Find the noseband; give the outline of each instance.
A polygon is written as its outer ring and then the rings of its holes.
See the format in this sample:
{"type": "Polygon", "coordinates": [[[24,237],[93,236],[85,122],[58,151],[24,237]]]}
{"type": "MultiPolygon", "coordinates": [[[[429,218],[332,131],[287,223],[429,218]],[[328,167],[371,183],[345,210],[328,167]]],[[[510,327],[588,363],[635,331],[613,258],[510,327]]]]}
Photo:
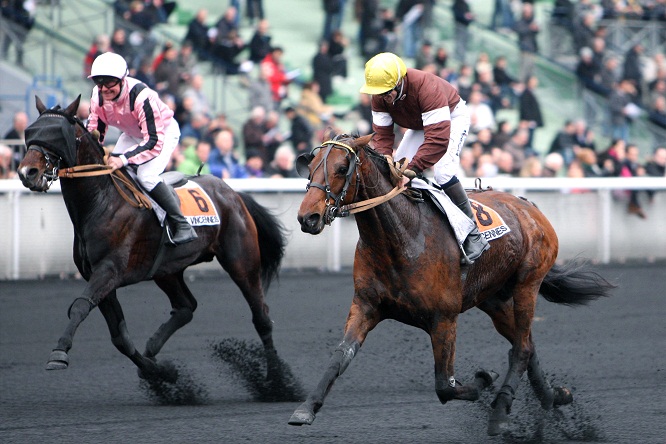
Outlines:
{"type": "MultiPolygon", "coordinates": [[[[314,159],[316,150],[327,148],[327,151],[318,165],[312,171],[306,190],[312,187],[318,188],[324,192],[326,196],[325,201],[326,208],[324,214],[324,220],[325,224],[330,225],[335,218],[348,216],[349,212],[343,209],[342,202],[345,198],[352,180],[352,176],[356,173],[356,185],[359,181],[359,174],[356,168],[360,163],[357,155],[354,149],[350,146],[344,143],[333,140],[329,140],[314,148],[310,153],[301,155],[300,163],[307,165],[314,159]],[[349,164],[342,190],[337,194],[331,191],[327,166],[327,161],[328,157],[334,148],[342,150],[346,152],[345,157],[349,160],[349,164]],[[312,178],[315,172],[319,167],[323,167],[324,179],[324,184],[313,182],[312,178]]],[[[358,186],[355,186],[356,192],[358,192],[358,186]]]]}

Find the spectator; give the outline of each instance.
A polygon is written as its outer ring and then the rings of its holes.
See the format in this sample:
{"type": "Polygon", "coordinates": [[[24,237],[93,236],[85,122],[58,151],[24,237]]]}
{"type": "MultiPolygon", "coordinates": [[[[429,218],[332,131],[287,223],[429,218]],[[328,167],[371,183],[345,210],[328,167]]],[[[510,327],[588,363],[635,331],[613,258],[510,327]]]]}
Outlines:
{"type": "Polygon", "coordinates": [[[544,124],[540,105],[535,93],[538,85],[538,78],[535,76],[530,76],[526,82],[525,88],[519,99],[519,119],[529,130],[529,135],[528,146],[533,147],[534,133],[537,128],[542,128],[544,124]]]}
{"type": "Polygon", "coordinates": [[[246,158],[245,167],[247,174],[247,178],[260,178],[265,177],[264,164],[264,160],[262,156],[263,155],[256,151],[248,151],[246,158]]]}
{"type": "Polygon", "coordinates": [[[455,55],[457,60],[462,64],[466,62],[465,58],[468,51],[468,46],[470,39],[469,26],[475,19],[475,17],[471,10],[467,0],[454,0],[452,10],[454,18],[455,28],[454,32],[455,38],[455,55]]]}
{"type": "Polygon", "coordinates": [[[533,8],[533,4],[528,2],[523,2],[522,9],[521,18],[517,21],[514,28],[518,37],[518,45],[520,52],[520,68],[519,81],[524,82],[534,74],[534,64],[535,56],[538,52],[537,35],[541,30],[535,20],[533,8]]]}
{"type": "Polygon", "coordinates": [[[608,97],[615,87],[619,80],[618,73],[619,60],[613,56],[608,56],[603,62],[599,74],[599,82],[600,92],[604,97],[608,97]]]}
{"type": "Polygon", "coordinates": [[[127,61],[130,71],[130,75],[135,75],[138,69],[139,60],[137,59],[135,49],[127,40],[126,30],[122,27],[114,28],[111,38],[110,45],[111,51],[122,56],[127,61]]]}
{"type": "Polygon", "coordinates": [[[575,22],[573,31],[574,43],[574,48],[576,52],[580,52],[581,49],[585,47],[592,47],[592,42],[595,36],[596,18],[592,12],[586,12],[579,21],[575,22]]]}
{"type": "Polygon", "coordinates": [[[576,119],[574,122],[575,129],[574,138],[574,144],[582,148],[588,148],[595,152],[596,152],[595,134],[590,128],[588,128],[587,122],[583,119],[576,119]]]}
{"type": "Polygon", "coordinates": [[[427,65],[434,64],[435,62],[435,55],[433,51],[433,47],[430,40],[424,39],[416,56],[415,61],[415,68],[421,70],[427,65]]]}
{"type": "Polygon", "coordinates": [[[471,91],[467,105],[470,115],[471,123],[470,128],[470,132],[474,134],[478,133],[480,130],[488,128],[494,129],[495,125],[495,119],[491,108],[484,100],[485,98],[480,91],[471,91]]]}
{"type": "Polygon", "coordinates": [[[508,32],[513,28],[515,20],[514,18],[510,0],[495,0],[493,14],[491,18],[490,28],[494,31],[504,33],[508,32]]]}
{"type": "Polygon", "coordinates": [[[270,53],[262,60],[261,64],[265,70],[266,78],[271,85],[271,89],[273,97],[274,109],[279,109],[279,106],[283,99],[287,97],[287,86],[290,82],[282,62],[283,50],[281,47],[273,47],[270,53]]]}
{"type": "MultiPolygon", "coordinates": [[[[666,178],[666,147],[660,146],[655,149],[651,158],[645,165],[645,172],[647,176],[656,177],[666,178]]],[[[655,191],[649,189],[647,192],[650,203],[653,203],[655,191]]]]}
{"type": "Polygon", "coordinates": [[[183,43],[187,41],[191,43],[195,54],[200,61],[206,61],[210,60],[211,56],[210,40],[208,34],[209,28],[206,22],[208,17],[208,13],[207,9],[199,9],[193,19],[189,22],[187,32],[183,40],[183,43]]]}
{"type": "Polygon", "coordinates": [[[200,74],[193,74],[189,83],[189,84],[185,89],[182,94],[183,99],[190,98],[193,100],[192,111],[194,113],[200,113],[208,116],[212,116],[212,108],[206,94],[203,89],[204,83],[204,77],[200,74]]]}
{"type": "Polygon", "coordinates": [[[285,110],[285,115],[290,121],[290,140],[294,150],[299,155],[310,150],[314,133],[312,128],[305,118],[298,114],[293,107],[287,107],[285,110]]]}
{"type": "Polygon", "coordinates": [[[140,61],[138,69],[136,73],[135,78],[147,86],[152,89],[157,90],[157,85],[155,79],[153,65],[152,60],[145,58],[140,61]]]}
{"type": "Polygon", "coordinates": [[[173,46],[166,46],[163,52],[163,57],[155,69],[155,78],[158,92],[162,93],[166,92],[176,98],[181,97],[179,96],[182,78],[177,59],[178,55],[178,50],[173,46]]]}
{"type": "Polygon", "coordinates": [[[253,24],[255,19],[257,19],[260,21],[264,20],[265,16],[264,17],[263,0],[247,0],[246,4],[247,10],[246,14],[250,24],[253,24]]]}
{"type": "Polygon", "coordinates": [[[206,138],[208,134],[208,127],[210,123],[210,118],[205,114],[200,112],[192,111],[191,115],[187,122],[184,122],[181,128],[181,140],[187,137],[202,140],[206,138]]]}
{"type": "Polygon", "coordinates": [[[249,60],[256,64],[260,63],[271,51],[271,45],[270,43],[272,38],[269,34],[269,21],[262,18],[258,23],[249,44],[249,60]]]}
{"type": "Polygon", "coordinates": [[[247,153],[251,151],[257,152],[265,158],[266,158],[266,152],[263,140],[263,136],[266,130],[265,126],[266,112],[264,108],[258,106],[252,109],[248,120],[243,124],[242,133],[245,151],[247,153]]]}
{"type": "Polygon", "coordinates": [[[654,100],[648,115],[648,119],[653,123],[663,129],[666,129],[666,98],[662,96],[657,96],[654,100]]]}
{"type": "Polygon", "coordinates": [[[611,176],[616,177],[620,176],[623,163],[626,157],[626,142],[622,139],[613,139],[607,149],[598,155],[598,165],[602,168],[604,176],[611,176]]]}
{"type": "Polygon", "coordinates": [[[334,71],[334,64],[329,52],[329,45],[328,41],[321,41],[319,44],[319,49],[312,61],[313,79],[319,86],[318,93],[322,101],[326,101],[327,97],[331,95],[333,91],[332,80],[332,75],[334,71]]]}
{"type": "Polygon", "coordinates": [[[557,153],[561,155],[565,166],[568,167],[576,157],[576,126],[574,122],[570,120],[564,122],[564,127],[557,133],[550,146],[549,153],[557,153]]]}
{"type": "Polygon", "coordinates": [[[444,46],[438,46],[438,47],[433,58],[433,60],[436,65],[438,72],[447,67],[448,57],[448,52],[444,46]]]}
{"type": "MultiPolygon", "coordinates": [[[[623,163],[620,175],[622,177],[637,177],[645,175],[645,170],[639,161],[639,156],[640,152],[638,148],[635,144],[628,144],[626,148],[626,156],[623,163]]],[[[637,190],[629,190],[629,201],[627,209],[627,213],[636,215],[642,219],[646,219],[647,217],[638,199],[639,191],[637,190]]]]}
{"type": "Polygon", "coordinates": [[[636,90],[637,104],[640,104],[642,100],[643,86],[642,57],[644,50],[643,46],[640,44],[635,44],[629,49],[625,55],[623,67],[623,78],[628,79],[632,81],[636,90]]]}
{"type": "Polygon", "coordinates": [[[513,161],[513,169],[517,172],[524,166],[525,159],[531,155],[531,148],[528,144],[529,140],[529,131],[525,128],[518,128],[513,134],[510,140],[501,147],[502,150],[511,154],[513,161]]]}
{"type": "MultiPolygon", "coordinates": [[[[356,0],[354,3],[354,19],[359,23],[357,36],[358,40],[358,52],[362,55],[375,54],[381,50],[381,32],[378,24],[379,4],[379,0],[356,0]]],[[[333,37],[333,31],[330,35],[329,44],[333,37]]],[[[340,32],[340,29],[335,30],[340,32]]]]}
{"type": "Polygon", "coordinates": [[[246,84],[248,89],[249,105],[250,110],[258,106],[263,107],[267,112],[275,109],[271,84],[268,79],[272,69],[270,65],[261,63],[259,66],[258,76],[249,80],[246,84]]]}
{"type": "Polygon", "coordinates": [[[13,167],[12,150],[11,148],[5,145],[0,145],[0,179],[12,179],[16,177],[15,167],[13,167]]]}
{"type": "Polygon", "coordinates": [[[521,177],[535,178],[543,176],[543,166],[541,161],[538,156],[533,156],[526,159],[522,167],[518,173],[518,176],[521,177]]]}
{"type": "Polygon", "coordinates": [[[192,44],[189,42],[184,42],[181,46],[178,52],[177,59],[177,64],[180,77],[180,87],[181,91],[188,87],[193,75],[198,71],[196,57],[194,56],[192,44]]]}
{"type": "Polygon", "coordinates": [[[332,76],[334,77],[338,76],[343,78],[347,78],[347,58],[345,54],[345,50],[349,44],[348,40],[340,30],[334,31],[330,40],[329,41],[329,48],[328,52],[332,60],[333,65],[332,76]]]}
{"type": "MultiPolygon", "coordinates": [[[[229,6],[216,24],[214,33],[215,37],[211,50],[215,65],[222,73],[230,75],[235,75],[241,72],[241,63],[236,61],[237,56],[246,48],[246,44],[240,35],[236,22],[237,14],[237,9],[233,6],[229,6]]],[[[243,71],[249,70],[244,64],[243,71]]]]}
{"type": "Polygon", "coordinates": [[[0,31],[0,36],[3,42],[0,59],[8,60],[9,47],[13,44],[15,48],[16,56],[16,64],[22,68],[24,65],[24,45],[28,35],[34,24],[34,15],[36,4],[34,0],[2,0],[0,3],[0,14],[7,20],[6,23],[7,28],[0,31]]]}
{"type": "Polygon", "coordinates": [[[333,114],[333,110],[331,106],[324,104],[319,92],[319,84],[314,80],[303,85],[301,96],[299,103],[298,110],[299,114],[305,117],[313,128],[319,128],[330,120],[333,114]]]}
{"type": "Polygon", "coordinates": [[[218,132],[214,137],[214,149],[212,149],[209,158],[209,163],[211,172],[214,176],[225,179],[247,178],[247,173],[234,151],[234,141],[232,132],[224,129],[218,132]]]}
{"type": "Polygon", "coordinates": [[[633,102],[636,96],[636,89],[632,81],[628,79],[622,79],[609,96],[609,111],[610,123],[612,127],[611,134],[614,139],[620,139],[627,141],[629,137],[630,123],[633,118],[638,117],[640,110],[633,102]]]}
{"type": "MultiPolygon", "coordinates": [[[[380,19],[381,25],[379,31],[379,45],[376,49],[377,52],[396,52],[397,48],[398,38],[396,32],[396,19],[393,8],[380,8],[380,19]]],[[[375,54],[370,54],[366,52],[363,54],[369,57],[375,54]]]]}
{"type": "Polygon", "coordinates": [[[416,55],[418,43],[422,35],[422,25],[423,13],[425,9],[424,0],[400,0],[396,7],[396,16],[401,23],[403,50],[403,56],[413,59],[416,55]]]}
{"type": "Polygon", "coordinates": [[[584,177],[603,177],[606,173],[599,167],[596,153],[592,149],[586,148],[580,148],[577,152],[576,158],[580,164],[582,168],[584,173],[584,177]]]}
{"type": "Polygon", "coordinates": [[[515,176],[523,167],[519,169],[514,166],[514,158],[511,153],[502,150],[498,148],[495,148],[498,157],[496,163],[498,170],[498,175],[503,176],[515,176]]]}
{"type": "Polygon", "coordinates": [[[83,77],[87,79],[90,74],[92,65],[94,61],[97,57],[103,53],[110,51],[111,47],[111,42],[109,36],[105,34],[98,34],[95,38],[84,59],[83,77]]]}
{"type": "Polygon", "coordinates": [[[492,74],[494,82],[500,89],[503,103],[506,98],[508,108],[514,105],[515,100],[514,85],[519,82],[507,72],[507,60],[505,56],[501,55],[496,58],[492,68],[492,74]]]}
{"type": "Polygon", "coordinates": [[[282,145],[277,149],[273,161],[266,167],[266,176],[273,178],[298,178],[299,176],[295,168],[295,155],[291,147],[287,145],[282,145]]]}
{"type": "Polygon", "coordinates": [[[265,131],[262,137],[263,143],[265,147],[266,156],[264,159],[264,165],[266,165],[273,160],[275,153],[278,148],[287,138],[279,128],[280,119],[280,115],[277,111],[273,110],[267,113],[265,124],[265,131]]]}
{"type": "Polygon", "coordinates": [[[344,11],[346,0],[323,0],[323,8],[325,16],[322,35],[322,40],[329,40],[333,31],[340,29],[344,15],[344,11]]]}
{"type": "Polygon", "coordinates": [[[209,157],[211,152],[211,146],[209,142],[204,140],[188,139],[195,143],[189,144],[183,152],[183,159],[177,165],[176,170],[186,175],[207,174],[211,174],[210,166],[208,164],[209,157]]]}
{"type": "Polygon", "coordinates": [[[584,47],[580,51],[580,57],[575,72],[578,79],[584,87],[592,91],[605,97],[607,97],[610,92],[601,83],[601,71],[599,66],[594,61],[592,48],[584,47]]]}
{"type": "Polygon", "coordinates": [[[25,154],[25,129],[27,128],[29,121],[27,113],[23,111],[19,111],[14,114],[13,119],[12,128],[4,135],[4,139],[17,140],[24,141],[20,144],[10,145],[9,147],[12,151],[12,161],[11,168],[15,170],[25,154]]]}
{"type": "Polygon", "coordinates": [[[553,152],[545,156],[544,161],[543,174],[542,172],[543,177],[560,177],[563,173],[564,166],[564,162],[562,157],[558,152],[553,152]]]}

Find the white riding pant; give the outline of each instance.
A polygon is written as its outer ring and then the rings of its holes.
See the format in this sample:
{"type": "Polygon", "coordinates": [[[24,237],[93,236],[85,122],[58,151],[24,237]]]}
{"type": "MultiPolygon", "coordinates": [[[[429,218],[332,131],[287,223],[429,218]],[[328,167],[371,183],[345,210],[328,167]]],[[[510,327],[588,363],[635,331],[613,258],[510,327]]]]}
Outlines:
{"type": "MultiPolygon", "coordinates": [[[[445,184],[455,176],[459,170],[460,160],[460,153],[464,145],[470,126],[470,117],[465,101],[461,99],[451,114],[451,128],[448,149],[442,158],[433,166],[435,182],[441,185],[445,184]]],[[[408,162],[412,159],[424,141],[424,130],[407,130],[393,157],[397,160],[406,158],[408,162]]]]}
{"type": "MultiPolygon", "coordinates": [[[[180,136],[180,130],[177,120],[173,119],[165,131],[163,145],[160,154],[156,157],[145,163],[139,165],[136,171],[138,181],[143,188],[148,191],[152,191],[161,181],[160,174],[164,172],[170,161],[171,157],[179,142],[180,136]]],[[[121,154],[132,149],[137,145],[143,142],[143,138],[136,138],[122,133],[118,139],[113,150],[114,154],[121,154]]]]}

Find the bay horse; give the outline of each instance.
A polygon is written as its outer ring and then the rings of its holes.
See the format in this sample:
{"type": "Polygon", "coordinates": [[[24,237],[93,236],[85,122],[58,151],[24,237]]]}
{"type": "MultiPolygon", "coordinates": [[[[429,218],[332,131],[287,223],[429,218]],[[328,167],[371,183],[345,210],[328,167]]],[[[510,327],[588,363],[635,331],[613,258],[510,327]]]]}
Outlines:
{"type": "Polygon", "coordinates": [[[424,199],[419,202],[400,192],[395,166],[369,146],[372,135],[356,138],[341,134],[298,158],[299,172],[310,180],[298,213],[298,220],[304,233],[319,234],[334,218],[351,214],[350,209],[366,209],[355,216],[359,234],[353,266],[354,295],[345,326],[342,340],[335,350],[319,383],[288,420],[290,425],[311,425],[335,381],[344,372],[363,344],[369,332],[385,319],[392,319],[421,329],[430,335],[434,358],[435,390],[441,404],[455,399],[478,400],[481,390],[491,385],[498,375],[485,370],[476,372],[473,382],[463,385],[454,375],[456,324],[459,315],[475,306],[490,316],[496,330],[510,342],[509,369],[493,402],[488,428],[489,435],[497,435],[508,427],[510,410],[521,376],[527,370],[531,385],[544,409],[569,403],[573,400],[570,390],[563,387],[551,388],[540,366],[532,336],[531,329],[538,294],[557,304],[580,305],[606,295],[615,286],[577,261],[563,266],[555,265],[558,252],[558,238],[551,224],[533,203],[504,192],[491,191],[475,192],[471,197],[479,203],[475,211],[482,211],[484,206],[495,209],[511,230],[491,243],[491,247],[473,264],[460,269],[460,249],[449,222],[436,207],[424,199]]]}
{"type": "Polygon", "coordinates": [[[36,105],[39,115],[26,131],[27,153],[18,167],[18,174],[24,186],[34,191],[46,192],[53,181],[62,175],[61,186],[63,198],[74,229],[73,257],[77,268],[87,283],[83,292],[68,308],[69,323],[50,356],[47,365],[48,370],[66,369],[69,364],[68,352],[71,348],[75,331],[93,309],[98,306],[106,321],[114,346],[137,366],[141,377],[176,382],[177,370],[167,363],[157,361],[156,356],[171,336],[180,328],[190,322],[198,303],[186,284],[183,271],[189,266],[216,259],[240,289],[250,308],[254,326],[262,342],[267,364],[267,382],[279,380],[281,363],[273,344],[272,325],[264,293],[277,275],[286,246],[285,229],[276,217],[247,194],[235,192],[222,180],[210,175],[199,175],[187,178],[200,186],[210,198],[219,216],[218,225],[196,226],[198,240],[179,246],[164,246],[164,233],[153,211],[128,204],[108,174],[72,178],[62,172],[87,166],[104,168],[104,148],[75,115],[80,100],[80,96],[64,109],[58,106],[48,110],[37,96],[36,105]],[[147,341],[144,352],[140,353],[132,343],[116,293],[117,289],[150,279],[168,296],[172,309],[170,316],[147,341]]]}

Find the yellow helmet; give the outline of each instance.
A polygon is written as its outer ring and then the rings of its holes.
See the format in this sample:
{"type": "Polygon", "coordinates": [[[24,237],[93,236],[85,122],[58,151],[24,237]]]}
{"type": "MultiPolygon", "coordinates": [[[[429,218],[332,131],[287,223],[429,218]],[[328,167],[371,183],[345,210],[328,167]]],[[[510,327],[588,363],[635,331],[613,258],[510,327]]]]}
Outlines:
{"type": "Polygon", "coordinates": [[[405,64],[402,59],[393,53],[386,52],[375,55],[365,64],[365,83],[359,92],[373,95],[385,93],[395,88],[401,80],[406,74],[407,69],[405,64]]]}

